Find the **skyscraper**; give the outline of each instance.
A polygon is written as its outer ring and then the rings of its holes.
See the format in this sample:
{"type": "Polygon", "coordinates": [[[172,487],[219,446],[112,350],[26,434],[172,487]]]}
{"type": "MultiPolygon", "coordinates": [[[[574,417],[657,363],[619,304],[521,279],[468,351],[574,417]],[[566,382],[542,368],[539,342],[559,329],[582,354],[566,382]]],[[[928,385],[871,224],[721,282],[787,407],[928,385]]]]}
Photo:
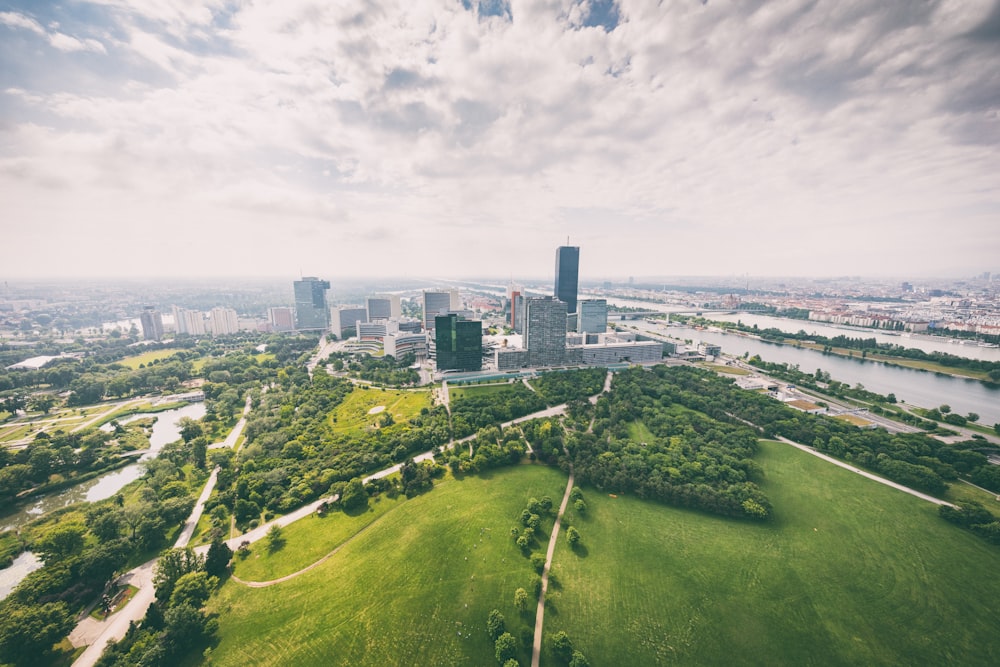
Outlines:
{"type": "Polygon", "coordinates": [[[577,313],[577,298],[580,248],[573,246],[562,246],[556,249],[554,297],[567,304],[567,313],[577,313]]]}
{"type": "Polygon", "coordinates": [[[369,322],[381,319],[400,319],[401,315],[401,307],[399,295],[388,295],[386,296],[379,296],[367,297],[366,302],[367,318],[369,322]]]}
{"type": "Polygon", "coordinates": [[[301,280],[293,282],[295,300],[296,326],[297,330],[326,330],[329,326],[329,311],[326,299],[326,292],[330,287],[329,281],[319,279],[315,277],[305,277],[301,280]]]}
{"type": "Polygon", "coordinates": [[[566,362],[567,304],[551,297],[523,299],[524,307],[523,323],[524,329],[524,345],[528,353],[528,365],[533,367],[554,366],[562,365],[566,362]]]}
{"type": "Polygon", "coordinates": [[[605,333],[607,330],[607,301],[603,299],[596,300],[580,300],[579,307],[577,331],[581,333],[605,333]]]}
{"type": "Polygon", "coordinates": [[[161,314],[152,306],[145,306],[140,316],[140,321],[144,339],[158,341],[162,339],[163,335],[163,326],[161,314]]]}
{"type": "Polygon", "coordinates": [[[438,315],[435,321],[436,369],[443,370],[476,371],[482,370],[482,322],[472,320],[462,320],[455,314],[449,315],[438,315]]]}
{"type": "Polygon", "coordinates": [[[425,329],[432,329],[435,325],[435,317],[439,315],[446,315],[452,308],[452,296],[450,292],[446,291],[425,291],[423,294],[424,302],[423,306],[424,322],[425,329]]]}

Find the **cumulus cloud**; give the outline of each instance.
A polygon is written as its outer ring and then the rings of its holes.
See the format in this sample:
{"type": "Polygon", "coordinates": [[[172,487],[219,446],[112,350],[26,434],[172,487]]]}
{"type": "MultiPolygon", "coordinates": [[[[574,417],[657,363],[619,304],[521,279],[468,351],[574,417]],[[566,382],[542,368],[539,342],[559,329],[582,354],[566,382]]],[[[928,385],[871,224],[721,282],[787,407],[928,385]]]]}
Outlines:
{"type": "Polygon", "coordinates": [[[276,270],[295,271],[303,254],[338,271],[366,270],[387,251],[406,271],[417,271],[438,248],[454,248],[450,267],[458,272],[547,273],[552,248],[570,234],[586,247],[595,275],[729,272],[878,273],[934,270],[960,236],[982,239],[976,259],[986,271],[1000,249],[995,220],[1000,208],[996,161],[1000,132],[1000,59],[992,36],[998,10],[983,2],[883,2],[651,3],[640,0],[545,0],[328,3],[305,0],[227,2],[94,0],[103,22],[63,17],[57,29],[20,12],[0,13],[0,23],[44,38],[57,49],[113,52],[93,73],[122,81],[113,93],[80,92],[51,79],[36,87],[0,81],[14,125],[1,131],[0,176],[26,201],[37,188],[59,186],[67,203],[86,196],[93,212],[76,207],[75,224],[130,224],[110,202],[141,195],[152,208],[165,201],[180,217],[217,230],[220,238],[248,223],[294,260],[276,270]],[[504,263],[491,266],[461,248],[494,247],[504,263]],[[885,247],[905,234],[912,252],[887,259],[885,247]],[[670,249],[708,246],[712,252],[672,254],[670,249]],[[279,231],[294,219],[294,243],[279,231]]]}

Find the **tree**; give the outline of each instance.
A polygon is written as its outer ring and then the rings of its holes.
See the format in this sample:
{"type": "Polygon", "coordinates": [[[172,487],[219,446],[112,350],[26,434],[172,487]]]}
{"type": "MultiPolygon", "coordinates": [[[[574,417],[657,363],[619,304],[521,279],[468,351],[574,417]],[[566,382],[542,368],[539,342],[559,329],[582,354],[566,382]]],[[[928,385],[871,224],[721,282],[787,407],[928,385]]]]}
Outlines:
{"type": "Polygon", "coordinates": [[[567,541],[571,548],[575,548],[580,541],[580,534],[578,530],[574,527],[570,526],[567,531],[566,535],[567,541]]]}
{"type": "Polygon", "coordinates": [[[994,424],[993,428],[996,434],[1000,436],[1000,422],[994,424]]]}
{"type": "Polygon", "coordinates": [[[503,664],[512,659],[516,659],[517,648],[517,644],[516,640],[512,634],[508,632],[504,632],[495,640],[495,655],[498,663],[503,664]]]}
{"type": "Polygon", "coordinates": [[[162,601],[170,600],[175,584],[183,575],[203,569],[203,560],[190,548],[183,549],[170,549],[164,552],[156,563],[153,581],[157,600],[162,601]]]}
{"type": "Polygon", "coordinates": [[[512,658],[507,660],[507,661],[503,663],[503,667],[520,667],[520,665],[516,659],[512,658]]]}
{"type": "Polygon", "coordinates": [[[193,419],[188,417],[183,417],[179,422],[180,427],[179,432],[184,443],[189,443],[203,434],[203,429],[200,423],[193,419]]]}
{"type": "Polygon", "coordinates": [[[517,609],[522,612],[526,611],[528,607],[528,600],[529,600],[527,592],[524,588],[519,587],[514,594],[514,603],[517,609]]]}
{"type": "Polygon", "coordinates": [[[553,636],[551,641],[553,653],[563,662],[567,662],[572,659],[573,653],[573,644],[565,631],[560,631],[553,636]]]}
{"type": "Polygon", "coordinates": [[[281,549],[285,544],[282,527],[277,524],[273,524],[267,534],[268,550],[272,553],[281,549]]]}
{"type": "Polygon", "coordinates": [[[176,581],[169,602],[169,607],[187,604],[199,610],[204,605],[218,581],[215,577],[211,577],[204,571],[197,571],[184,574],[176,581]]]}
{"type": "Polygon", "coordinates": [[[494,609],[489,612],[487,623],[487,628],[490,638],[495,641],[505,632],[505,620],[503,615],[498,609],[494,609]]]}
{"type": "Polygon", "coordinates": [[[64,602],[49,603],[40,605],[21,606],[8,601],[0,609],[0,661],[17,665],[36,665],[42,662],[41,657],[49,654],[55,643],[65,637],[75,625],[73,616],[64,602]]]}
{"type": "Polygon", "coordinates": [[[211,544],[207,553],[205,561],[205,572],[210,576],[222,578],[226,572],[233,553],[232,549],[220,538],[216,538],[211,544]]]}
{"type": "Polygon", "coordinates": [[[216,622],[211,622],[197,609],[187,604],[181,604],[167,610],[164,615],[165,625],[163,641],[171,654],[177,655],[194,646],[205,637],[213,633],[216,622]]]}
{"type": "Polygon", "coordinates": [[[939,412],[943,414],[947,414],[951,412],[951,408],[948,404],[943,404],[938,407],[939,412]]]}
{"type": "Polygon", "coordinates": [[[79,552],[83,546],[85,529],[78,525],[70,524],[55,527],[35,544],[35,549],[43,556],[46,561],[54,561],[64,559],[79,552]]]}
{"type": "Polygon", "coordinates": [[[966,418],[968,422],[972,422],[972,423],[976,422],[980,419],[980,415],[976,413],[972,412],[969,412],[966,418]]]}
{"type": "Polygon", "coordinates": [[[591,667],[589,662],[582,652],[576,650],[572,652],[572,657],[569,663],[569,667],[591,667]]]}
{"type": "Polygon", "coordinates": [[[368,503],[368,496],[364,488],[363,481],[359,478],[352,478],[345,486],[340,500],[342,505],[345,510],[356,510],[366,507],[368,503]]]}

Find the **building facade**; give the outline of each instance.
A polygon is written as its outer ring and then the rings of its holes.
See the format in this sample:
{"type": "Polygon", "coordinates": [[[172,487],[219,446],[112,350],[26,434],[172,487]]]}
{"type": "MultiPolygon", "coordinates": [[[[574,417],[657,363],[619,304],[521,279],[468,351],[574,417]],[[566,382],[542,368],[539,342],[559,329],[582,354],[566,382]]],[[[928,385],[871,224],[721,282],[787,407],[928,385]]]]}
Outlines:
{"type": "Polygon", "coordinates": [[[144,340],[153,340],[158,341],[162,339],[164,331],[163,328],[162,315],[153,306],[145,306],[140,316],[140,321],[144,340]]]}
{"type": "Polygon", "coordinates": [[[359,306],[340,306],[332,309],[331,314],[331,328],[332,332],[342,339],[357,335],[357,322],[367,322],[367,313],[366,308],[359,306]]]}
{"type": "Polygon", "coordinates": [[[290,331],[295,328],[294,311],[291,307],[273,307],[268,309],[268,319],[274,331],[282,332],[286,331],[290,331]]]}
{"type": "Polygon", "coordinates": [[[326,292],[330,287],[329,281],[319,279],[315,277],[306,277],[293,283],[295,302],[296,330],[327,330],[330,324],[329,320],[330,316],[326,298],[326,292]]]}
{"type": "Polygon", "coordinates": [[[567,313],[577,313],[577,301],[580,247],[562,246],[557,249],[555,263],[555,272],[554,297],[567,304],[567,313]]]}
{"type": "Polygon", "coordinates": [[[435,325],[435,318],[439,315],[446,315],[452,308],[452,296],[451,292],[445,291],[425,291],[423,294],[423,305],[424,325],[425,329],[433,329],[435,325]]]}
{"type": "Polygon", "coordinates": [[[367,317],[369,322],[378,319],[400,319],[401,315],[401,305],[399,296],[393,295],[385,296],[373,296],[366,299],[366,304],[367,317]]]}
{"type": "Polygon", "coordinates": [[[566,357],[566,340],[567,304],[561,300],[550,297],[524,298],[524,347],[528,352],[529,366],[538,367],[564,365],[566,357]]]}
{"type": "Polygon", "coordinates": [[[435,331],[436,365],[437,370],[477,371],[482,370],[482,321],[460,319],[456,314],[436,316],[434,325],[435,331]]]}
{"type": "Polygon", "coordinates": [[[606,300],[602,299],[598,300],[583,300],[578,302],[579,310],[576,331],[580,333],[590,333],[597,334],[606,332],[607,326],[608,309],[606,300]]]}
{"type": "Polygon", "coordinates": [[[236,312],[233,308],[219,307],[215,307],[210,311],[209,318],[209,324],[210,330],[213,336],[233,334],[239,332],[239,320],[236,312]]]}

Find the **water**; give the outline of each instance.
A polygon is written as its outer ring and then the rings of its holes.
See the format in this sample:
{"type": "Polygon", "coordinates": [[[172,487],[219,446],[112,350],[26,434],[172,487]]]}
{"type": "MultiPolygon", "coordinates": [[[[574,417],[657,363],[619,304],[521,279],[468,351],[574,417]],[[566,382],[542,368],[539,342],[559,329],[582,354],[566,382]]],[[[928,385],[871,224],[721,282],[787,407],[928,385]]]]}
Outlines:
{"type": "MultiPolygon", "coordinates": [[[[739,356],[746,352],[751,356],[758,355],[765,361],[798,365],[800,370],[811,373],[818,368],[830,373],[832,378],[853,386],[860,382],[866,389],[885,395],[893,392],[898,400],[930,408],[946,403],[963,416],[972,411],[980,415],[980,424],[989,425],[1000,422],[1000,388],[992,387],[981,382],[875,362],[824,354],[815,350],[766,342],[757,339],[711,331],[696,330],[688,327],[657,327],[657,331],[678,338],[717,344],[721,346],[724,353],[739,356]]],[[[655,328],[652,324],[628,322],[640,328],[655,328]]]]}
{"type": "Polygon", "coordinates": [[[760,329],[773,328],[789,333],[795,333],[802,330],[809,334],[814,334],[830,338],[841,335],[853,338],[875,338],[879,344],[884,343],[922,350],[926,352],[941,352],[972,359],[1000,362],[1000,348],[989,348],[979,347],[975,341],[957,341],[951,344],[948,339],[936,336],[913,334],[894,335],[878,332],[877,330],[834,325],[802,320],[797,320],[745,313],[723,314],[709,313],[704,316],[711,320],[730,322],[741,322],[748,326],[757,325],[760,329]]]}
{"type": "Polygon", "coordinates": [[[0,570],[0,600],[6,598],[13,590],[27,575],[43,566],[43,561],[34,554],[28,551],[21,553],[13,562],[11,566],[0,570]]]}
{"type": "Polygon", "coordinates": [[[121,468],[63,490],[31,499],[30,504],[21,507],[15,512],[0,519],[0,530],[9,530],[17,528],[50,511],[78,502],[94,502],[111,497],[127,485],[141,478],[145,470],[143,461],[155,458],[164,445],[180,439],[179,420],[184,417],[199,419],[204,416],[206,409],[204,403],[198,402],[179,408],[150,415],[146,414],[130,416],[130,419],[152,416],[158,417],[150,436],[150,449],[136,462],[121,468]]]}

